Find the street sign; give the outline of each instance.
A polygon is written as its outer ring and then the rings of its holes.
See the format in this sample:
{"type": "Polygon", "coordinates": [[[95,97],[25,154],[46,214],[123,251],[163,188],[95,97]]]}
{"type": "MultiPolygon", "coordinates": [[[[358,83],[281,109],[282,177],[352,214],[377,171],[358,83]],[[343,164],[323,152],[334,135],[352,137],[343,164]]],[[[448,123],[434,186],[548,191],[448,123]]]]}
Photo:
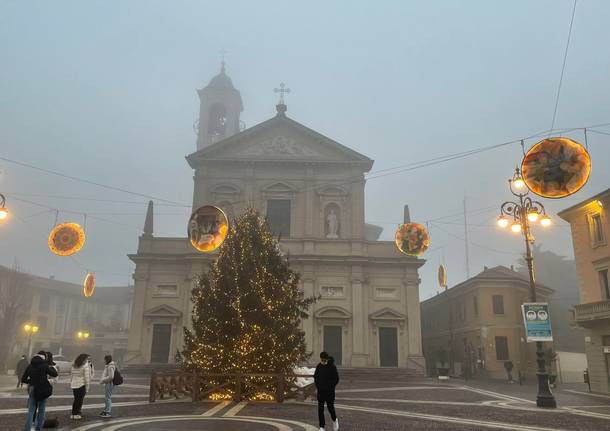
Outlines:
{"type": "Polygon", "coordinates": [[[526,334],[527,342],[546,341],[553,341],[550,316],[548,303],[524,303],[522,306],[522,311],[526,334]]]}

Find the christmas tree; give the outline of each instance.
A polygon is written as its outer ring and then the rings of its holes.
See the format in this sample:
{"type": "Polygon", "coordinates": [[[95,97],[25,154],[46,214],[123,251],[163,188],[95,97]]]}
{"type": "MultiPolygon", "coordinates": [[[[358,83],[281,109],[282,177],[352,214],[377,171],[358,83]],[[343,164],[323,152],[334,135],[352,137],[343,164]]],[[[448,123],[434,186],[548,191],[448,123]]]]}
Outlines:
{"type": "Polygon", "coordinates": [[[243,374],[260,373],[291,374],[294,367],[308,358],[301,322],[307,315],[307,310],[314,299],[305,297],[298,287],[299,275],[289,268],[288,260],[281,252],[278,242],[269,231],[266,223],[254,209],[249,209],[232,223],[228,236],[221,247],[217,261],[211,265],[210,271],[200,277],[192,293],[193,308],[192,317],[192,330],[185,328],[185,348],[182,354],[184,367],[189,370],[196,370],[207,373],[236,373],[243,374]]]}

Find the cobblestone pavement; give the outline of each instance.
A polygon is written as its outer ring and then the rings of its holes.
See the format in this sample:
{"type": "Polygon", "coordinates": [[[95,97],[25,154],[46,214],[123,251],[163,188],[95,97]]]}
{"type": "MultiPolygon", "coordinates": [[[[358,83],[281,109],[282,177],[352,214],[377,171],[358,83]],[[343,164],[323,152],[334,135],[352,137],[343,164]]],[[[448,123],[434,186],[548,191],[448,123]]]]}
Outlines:
{"type": "MultiPolygon", "coordinates": [[[[563,385],[554,391],[560,408],[552,410],[537,409],[535,405],[536,386],[530,385],[509,385],[503,382],[485,381],[459,381],[441,382],[430,379],[415,379],[406,383],[388,382],[342,381],[337,393],[337,410],[342,430],[409,431],[429,430],[450,431],[482,430],[543,431],[562,430],[610,431],[610,396],[599,394],[588,394],[582,385],[563,385]]],[[[188,431],[192,430],[213,431],[318,431],[315,402],[257,403],[202,402],[194,404],[188,400],[170,400],[148,404],[148,380],[142,377],[126,376],[124,385],[117,388],[113,397],[113,418],[102,420],[97,416],[103,404],[101,385],[94,385],[85,400],[83,421],[73,421],[69,419],[72,395],[65,377],[60,379],[48,404],[47,417],[58,417],[61,430],[84,431],[188,431]]],[[[22,430],[25,415],[26,390],[13,388],[12,379],[0,376],[0,430],[22,430]]]]}

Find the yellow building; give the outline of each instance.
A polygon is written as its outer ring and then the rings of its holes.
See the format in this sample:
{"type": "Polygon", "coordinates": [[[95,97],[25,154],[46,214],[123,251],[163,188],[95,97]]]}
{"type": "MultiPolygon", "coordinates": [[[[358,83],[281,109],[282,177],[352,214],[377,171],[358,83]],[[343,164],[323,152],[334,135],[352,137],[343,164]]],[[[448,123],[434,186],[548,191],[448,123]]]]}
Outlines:
{"type": "Polygon", "coordinates": [[[608,208],[610,208],[610,188],[603,192],[560,212],[559,216],[570,223],[579,284],[580,304],[575,306],[574,315],[575,322],[585,330],[585,346],[589,370],[591,389],[600,392],[610,392],[610,285],[609,281],[610,251],[607,240],[610,236],[610,223],[608,217],[608,208]]]}
{"type": "MultiPolygon", "coordinates": [[[[532,380],[535,375],[535,343],[525,343],[525,335],[521,309],[521,303],[529,302],[530,290],[528,278],[511,268],[498,266],[491,268],[486,268],[477,275],[421,303],[422,329],[422,344],[428,372],[432,374],[444,355],[449,362],[454,375],[476,375],[494,378],[506,378],[504,363],[510,360],[514,364],[513,374],[516,380],[519,370],[532,380]]],[[[553,291],[537,283],[537,296],[539,302],[546,302],[553,291]]],[[[545,342],[545,349],[552,347],[545,342]]]]}

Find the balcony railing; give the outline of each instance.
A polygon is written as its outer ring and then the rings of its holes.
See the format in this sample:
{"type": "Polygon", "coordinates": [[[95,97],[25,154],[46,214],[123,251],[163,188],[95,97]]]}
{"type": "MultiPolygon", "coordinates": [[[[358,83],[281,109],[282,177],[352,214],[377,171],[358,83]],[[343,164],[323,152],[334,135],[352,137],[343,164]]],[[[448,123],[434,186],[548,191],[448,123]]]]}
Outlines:
{"type": "Polygon", "coordinates": [[[597,320],[610,319],[610,300],[605,300],[601,301],[576,305],[574,308],[574,318],[575,322],[581,324],[592,323],[597,320]]]}

